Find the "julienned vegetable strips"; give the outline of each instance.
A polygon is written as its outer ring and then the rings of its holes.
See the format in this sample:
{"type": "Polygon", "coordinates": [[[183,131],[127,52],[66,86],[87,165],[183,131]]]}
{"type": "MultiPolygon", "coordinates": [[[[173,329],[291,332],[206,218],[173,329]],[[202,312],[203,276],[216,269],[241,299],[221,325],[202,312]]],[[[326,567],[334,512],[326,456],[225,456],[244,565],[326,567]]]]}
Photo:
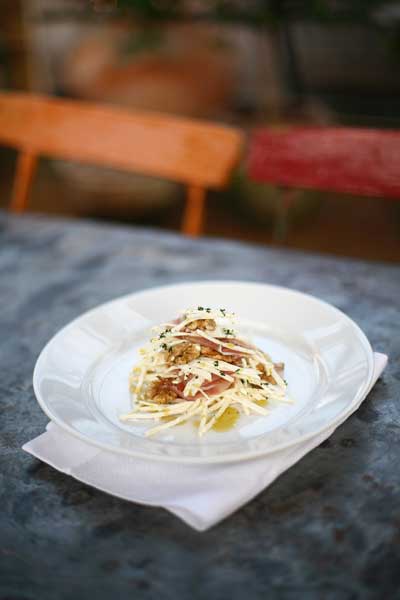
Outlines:
{"type": "Polygon", "coordinates": [[[120,417],[122,421],[150,421],[158,424],[145,432],[150,436],[194,418],[198,425],[198,435],[202,436],[217,424],[227,409],[233,408],[246,415],[254,414],[268,415],[268,406],[276,402],[292,402],[286,395],[286,381],[281,377],[284,367],[282,363],[274,363],[271,357],[238,335],[235,329],[235,315],[224,309],[215,309],[200,306],[184,311],[183,315],[174,321],[154,328],[154,336],[146,347],[140,350],[141,360],[133,369],[130,375],[130,389],[133,401],[133,411],[120,417]]]}

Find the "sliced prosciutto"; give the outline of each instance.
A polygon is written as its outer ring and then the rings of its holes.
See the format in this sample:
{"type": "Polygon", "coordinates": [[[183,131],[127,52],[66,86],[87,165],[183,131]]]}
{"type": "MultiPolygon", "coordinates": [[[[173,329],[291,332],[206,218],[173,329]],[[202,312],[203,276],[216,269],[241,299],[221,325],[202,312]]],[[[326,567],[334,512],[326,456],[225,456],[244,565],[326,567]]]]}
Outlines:
{"type": "MultiPolygon", "coordinates": [[[[211,397],[220,394],[229,388],[232,384],[231,382],[218,376],[213,374],[211,381],[205,381],[201,387],[202,391],[211,397]]],[[[196,400],[205,396],[199,391],[194,396],[190,395],[186,396],[184,393],[184,390],[189,380],[184,380],[177,384],[171,384],[171,388],[177,393],[179,397],[188,400],[196,400]]]]}

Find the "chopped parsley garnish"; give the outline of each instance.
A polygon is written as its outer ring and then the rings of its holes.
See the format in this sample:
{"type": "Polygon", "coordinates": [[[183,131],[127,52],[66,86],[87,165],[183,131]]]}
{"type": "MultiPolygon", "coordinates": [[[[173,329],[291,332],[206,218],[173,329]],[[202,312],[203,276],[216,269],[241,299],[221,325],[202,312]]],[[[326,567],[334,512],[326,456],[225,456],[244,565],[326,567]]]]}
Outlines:
{"type": "Polygon", "coordinates": [[[200,306],[198,306],[197,310],[202,311],[204,310],[204,307],[200,306]]]}
{"type": "Polygon", "coordinates": [[[241,383],[244,384],[245,384],[245,380],[244,379],[240,379],[241,383]]]}
{"type": "Polygon", "coordinates": [[[211,312],[211,308],[207,308],[205,309],[207,313],[210,313],[211,312]]]}
{"type": "Polygon", "coordinates": [[[218,360],[215,360],[214,362],[214,366],[216,366],[217,367],[219,363],[218,360]]]}
{"type": "Polygon", "coordinates": [[[164,343],[162,345],[161,343],[161,348],[165,350],[167,350],[167,345],[168,344],[164,343]]]}
{"type": "Polygon", "coordinates": [[[162,332],[160,333],[159,338],[160,339],[165,338],[166,334],[170,333],[172,331],[171,328],[167,328],[162,332]]]}
{"type": "Polygon", "coordinates": [[[232,336],[234,335],[234,331],[232,329],[228,329],[224,328],[223,330],[226,336],[232,336]]]}
{"type": "Polygon", "coordinates": [[[221,314],[225,317],[226,315],[226,309],[220,309],[221,314]]]}

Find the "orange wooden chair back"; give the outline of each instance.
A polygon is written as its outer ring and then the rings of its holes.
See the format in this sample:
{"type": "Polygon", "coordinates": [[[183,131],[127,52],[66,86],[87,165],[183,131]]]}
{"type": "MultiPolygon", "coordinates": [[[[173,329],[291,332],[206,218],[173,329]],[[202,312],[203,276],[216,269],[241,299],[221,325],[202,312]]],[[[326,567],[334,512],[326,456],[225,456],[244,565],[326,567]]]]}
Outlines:
{"type": "Polygon", "coordinates": [[[18,93],[0,93],[0,143],[19,149],[19,155],[10,209],[15,212],[22,212],[27,208],[32,181],[39,155],[107,166],[171,180],[187,186],[187,200],[181,229],[190,236],[201,233],[206,189],[211,188],[217,189],[226,185],[233,169],[239,160],[242,143],[242,134],[234,128],[156,113],[133,111],[89,103],[18,93]]]}

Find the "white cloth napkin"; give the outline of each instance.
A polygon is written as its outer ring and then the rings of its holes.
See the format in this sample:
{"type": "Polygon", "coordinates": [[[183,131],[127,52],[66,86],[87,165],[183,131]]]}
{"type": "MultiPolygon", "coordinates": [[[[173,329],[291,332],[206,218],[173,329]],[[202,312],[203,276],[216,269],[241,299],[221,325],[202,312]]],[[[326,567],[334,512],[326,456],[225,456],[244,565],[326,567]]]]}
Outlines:
{"type": "MultiPolygon", "coordinates": [[[[235,511],[253,498],[285,471],[330,436],[341,423],[360,406],[363,399],[352,404],[339,423],[310,439],[289,448],[270,455],[240,462],[217,465],[188,465],[160,462],[132,457],[101,450],[68,434],[52,422],[48,424],[46,432],[24,445],[23,449],[56,469],[98,489],[127,500],[144,504],[163,507],[178,516],[189,525],[200,531],[208,529],[235,511]]],[[[373,386],[387,364],[387,356],[375,352],[373,386]]]]}

